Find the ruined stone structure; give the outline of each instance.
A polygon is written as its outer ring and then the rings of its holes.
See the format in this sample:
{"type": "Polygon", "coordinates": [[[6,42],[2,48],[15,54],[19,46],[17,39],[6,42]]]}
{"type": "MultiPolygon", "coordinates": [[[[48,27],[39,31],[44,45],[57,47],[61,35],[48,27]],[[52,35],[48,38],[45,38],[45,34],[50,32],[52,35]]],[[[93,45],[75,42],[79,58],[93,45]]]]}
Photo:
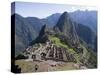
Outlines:
{"type": "Polygon", "coordinates": [[[28,56],[29,59],[33,59],[33,61],[38,60],[43,61],[44,60],[48,60],[61,61],[66,61],[64,62],[69,61],[70,61],[74,59],[73,56],[68,53],[66,48],[60,47],[56,47],[58,46],[54,44],[49,41],[48,41],[44,44],[38,44],[32,47],[26,49],[26,54],[24,52],[25,55],[29,55],[28,56]],[[27,54],[27,53],[28,53],[29,54],[27,54]]]}

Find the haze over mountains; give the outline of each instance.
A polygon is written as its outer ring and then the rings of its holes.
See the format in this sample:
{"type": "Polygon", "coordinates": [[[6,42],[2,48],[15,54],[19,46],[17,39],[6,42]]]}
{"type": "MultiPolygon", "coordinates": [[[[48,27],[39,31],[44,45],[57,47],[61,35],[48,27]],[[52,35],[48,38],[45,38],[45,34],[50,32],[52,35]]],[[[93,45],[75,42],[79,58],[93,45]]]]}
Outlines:
{"type": "MultiPolygon", "coordinates": [[[[56,25],[57,25],[58,19],[60,18],[61,14],[57,13],[54,14],[47,17],[43,19],[41,19],[34,17],[26,17],[26,18],[21,16],[21,15],[15,13],[15,14],[12,15],[12,20],[14,16],[15,18],[15,27],[16,33],[15,31],[16,44],[15,42],[16,46],[16,52],[17,50],[16,54],[17,53],[21,50],[23,50],[38,36],[39,32],[40,31],[42,26],[46,24],[47,26],[52,27],[56,25]]],[[[95,43],[97,42],[93,40],[96,39],[95,36],[97,37],[97,35],[95,34],[97,31],[97,12],[95,11],[76,11],[74,12],[69,13],[69,15],[75,23],[79,23],[76,26],[77,33],[84,41],[88,43],[89,46],[93,47],[94,51],[96,51],[96,47],[95,49],[96,45],[94,48],[94,43],[95,43]]],[[[59,24],[60,27],[59,28],[63,27],[63,26],[59,24]]]]}
{"type": "MultiPolygon", "coordinates": [[[[85,10],[87,11],[76,10],[78,11],[70,12],[69,13],[70,17],[76,22],[87,26],[91,28],[94,32],[98,32],[96,31],[97,29],[97,11],[91,11],[85,10]]],[[[47,24],[55,25],[57,22],[61,14],[62,13],[56,13],[54,14],[53,14],[42,20],[46,21],[44,20],[46,20],[47,24]]]]}

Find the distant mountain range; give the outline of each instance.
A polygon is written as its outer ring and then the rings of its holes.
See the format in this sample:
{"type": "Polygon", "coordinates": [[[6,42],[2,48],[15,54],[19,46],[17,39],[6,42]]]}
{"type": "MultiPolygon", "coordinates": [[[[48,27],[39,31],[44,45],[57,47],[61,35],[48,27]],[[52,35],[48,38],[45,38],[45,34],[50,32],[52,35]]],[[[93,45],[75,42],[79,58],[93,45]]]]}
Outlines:
{"type": "Polygon", "coordinates": [[[54,27],[55,31],[57,28],[61,30],[57,30],[65,33],[66,33],[66,35],[71,37],[68,38],[74,37],[73,38],[72,40],[76,41],[78,40],[73,40],[76,39],[78,37],[87,43],[89,47],[93,49],[93,51],[97,52],[96,48],[96,44],[97,36],[96,31],[97,33],[97,12],[95,11],[74,11],[76,12],[72,12],[67,15],[66,14],[65,12],[62,16],[62,14],[57,13],[47,17],[43,19],[40,19],[36,17],[26,17],[26,18],[21,16],[21,15],[14,13],[16,14],[12,14],[11,19],[14,19],[15,16],[15,39],[16,43],[15,41],[16,49],[15,47],[16,54],[23,50],[38,36],[41,29],[44,24],[45,26],[45,24],[51,28],[54,27]],[[63,17],[63,15],[64,15],[69,16],[70,16],[71,20],[67,18],[70,18],[68,17],[66,18],[69,20],[63,19],[67,17],[63,17]],[[72,35],[67,35],[67,32],[74,34],[72,35]],[[73,27],[75,24],[75,29],[73,29],[73,27]],[[69,22],[72,21],[74,22],[69,22]],[[60,19],[61,17],[61,21],[60,19]],[[72,24],[72,28],[71,26],[72,24]],[[71,32],[75,32],[73,33],[71,32]],[[76,34],[77,32],[77,36],[76,34]],[[64,21],[65,20],[67,21],[64,21]],[[66,24],[68,25],[65,25],[66,24]],[[69,31],[70,30],[72,31],[69,31]]]}
{"type": "MultiPolygon", "coordinates": [[[[73,20],[74,21],[81,24],[85,25],[89,27],[94,31],[92,32],[97,32],[97,11],[90,11],[86,10],[88,11],[84,11],[76,10],[78,11],[70,12],[69,13],[70,16],[73,20]]],[[[58,20],[61,15],[61,13],[57,13],[53,14],[49,16],[44,19],[41,19],[48,24],[52,25],[51,26],[56,24],[58,20]]]]}

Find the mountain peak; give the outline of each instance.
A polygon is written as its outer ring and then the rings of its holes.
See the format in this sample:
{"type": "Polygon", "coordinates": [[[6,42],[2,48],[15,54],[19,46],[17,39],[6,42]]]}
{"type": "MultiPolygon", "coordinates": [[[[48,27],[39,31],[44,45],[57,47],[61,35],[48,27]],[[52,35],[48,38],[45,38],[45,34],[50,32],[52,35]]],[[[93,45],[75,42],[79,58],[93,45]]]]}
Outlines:
{"type": "Polygon", "coordinates": [[[68,12],[65,11],[62,15],[68,15],[68,12]]]}
{"type": "Polygon", "coordinates": [[[76,31],[75,27],[76,23],[71,19],[69,13],[68,12],[64,12],[60,17],[55,27],[54,28],[55,31],[59,33],[64,34],[66,36],[67,40],[70,40],[71,44],[75,44],[79,42],[79,41],[76,31]]]}
{"type": "Polygon", "coordinates": [[[45,43],[48,39],[48,34],[47,36],[48,29],[49,29],[47,25],[45,25],[47,24],[43,25],[38,36],[32,43],[32,44],[37,43],[45,43]]]}
{"type": "Polygon", "coordinates": [[[65,32],[66,33],[68,31],[70,31],[68,30],[72,28],[72,21],[68,12],[64,12],[60,17],[56,25],[57,28],[58,26],[58,28],[61,32],[65,32]],[[67,30],[66,31],[66,29],[67,29],[67,30]]]}
{"type": "Polygon", "coordinates": [[[69,18],[70,17],[68,12],[64,12],[61,16],[62,17],[65,19],[69,18]]]}
{"type": "Polygon", "coordinates": [[[39,35],[41,36],[45,33],[47,29],[47,25],[45,25],[47,24],[43,25],[43,27],[42,27],[39,35]]]}

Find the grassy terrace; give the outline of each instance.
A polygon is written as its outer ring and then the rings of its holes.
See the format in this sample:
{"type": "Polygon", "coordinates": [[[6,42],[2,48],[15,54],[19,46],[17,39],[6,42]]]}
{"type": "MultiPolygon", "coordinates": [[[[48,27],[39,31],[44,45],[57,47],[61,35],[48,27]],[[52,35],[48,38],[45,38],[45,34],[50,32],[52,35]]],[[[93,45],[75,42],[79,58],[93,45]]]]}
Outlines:
{"type": "Polygon", "coordinates": [[[49,39],[53,42],[59,47],[63,47],[67,49],[70,54],[74,54],[75,56],[76,61],[79,62],[80,62],[79,59],[80,61],[80,56],[75,52],[73,48],[69,48],[68,45],[64,44],[66,43],[61,42],[61,41],[58,37],[54,36],[49,36],[49,39]]]}
{"type": "Polygon", "coordinates": [[[53,36],[49,36],[49,39],[53,42],[59,47],[62,47],[67,48],[69,47],[65,44],[61,42],[61,40],[57,37],[53,36]]]}

